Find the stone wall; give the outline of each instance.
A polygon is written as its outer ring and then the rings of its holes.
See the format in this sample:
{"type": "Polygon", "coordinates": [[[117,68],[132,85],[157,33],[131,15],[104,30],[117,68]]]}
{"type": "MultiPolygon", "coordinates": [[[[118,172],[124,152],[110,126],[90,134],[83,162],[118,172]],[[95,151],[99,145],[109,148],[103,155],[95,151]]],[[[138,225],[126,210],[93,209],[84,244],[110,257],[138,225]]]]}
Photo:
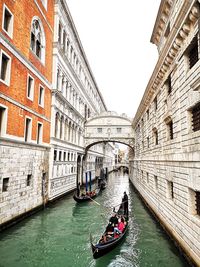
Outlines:
{"type": "MultiPolygon", "coordinates": [[[[194,121],[193,109],[200,101],[200,59],[199,55],[200,51],[199,28],[197,18],[199,8],[194,1],[189,2],[179,1],[175,17],[171,18],[176,28],[172,28],[168,35],[164,39],[161,35],[156,41],[161,50],[159,52],[159,59],[133,122],[133,126],[135,131],[135,155],[134,159],[131,163],[131,181],[147,204],[156,215],[159,220],[173,237],[188,256],[200,267],[200,243],[199,239],[200,229],[200,219],[198,197],[200,190],[200,129],[194,130],[194,124],[199,124],[194,121]],[[197,36],[198,44],[195,49],[198,49],[198,56],[196,61],[192,66],[190,65],[192,60],[190,56],[192,45],[195,47],[195,36],[197,36]],[[170,51],[171,48],[170,59],[165,53],[170,51]],[[174,44],[175,38],[178,38],[174,44]]],[[[173,8],[172,13],[168,13],[169,18],[166,18],[165,27],[170,21],[170,14],[174,14],[176,7],[173,8]]],[[[162,10],[157,19],[157,24],[162,16],[162,10]]]]}
{"type": "Polygon", "coordinates": [[[10,142],[1,140],[0,153],[0,177],[1,183],[0,206],[0,225],[15,218],[43,204],[45,200],[45,190],[42,183],[42,179],[45,173],[45,183],[47,183],[48,177],[48,171],[49,149],[44,147],[23,145],[22,143],[15,142],[10,142]],[[7,189],[3,188],[3,180],[8,177],[8,185],[7,189]]]}

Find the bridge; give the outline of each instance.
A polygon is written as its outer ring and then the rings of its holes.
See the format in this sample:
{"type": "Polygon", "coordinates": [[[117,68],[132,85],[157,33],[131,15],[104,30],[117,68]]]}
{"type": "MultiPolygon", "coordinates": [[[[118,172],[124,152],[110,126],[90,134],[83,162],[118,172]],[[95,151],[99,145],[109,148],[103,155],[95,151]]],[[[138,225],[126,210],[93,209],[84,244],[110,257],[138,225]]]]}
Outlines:
{"type": "Polygon", "coordinates": [[[119,115],[115,112],[111,111],[107,111],[97,115],[87,120],[85,124],[85,145],[86,151],[92,146],[99,143],[106,142],[116,142],[124,144],[128,146],[133,149],[134,149],[134,134],[132,126],[132,121],[125,114],[123,115],[119,115]]]}

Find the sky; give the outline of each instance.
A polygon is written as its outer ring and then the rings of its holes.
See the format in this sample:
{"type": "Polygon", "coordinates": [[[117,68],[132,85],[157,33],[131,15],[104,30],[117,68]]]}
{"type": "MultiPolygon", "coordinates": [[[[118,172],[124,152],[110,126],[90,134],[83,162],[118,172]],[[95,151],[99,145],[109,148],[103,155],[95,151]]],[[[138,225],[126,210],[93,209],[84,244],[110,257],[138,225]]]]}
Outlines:
{"type": "Polygon", "coordinates": [[[66,0],[90,66],[93,73],[99,89],[102,94],[108,110],[115,111],[119,114],[125,113],[131,118],[133,118],[138,108],[148,82],[152,74],[158,58],[158,53],[156,45],[150,43],[150,40],[161,0],[76,0],[66,0]]]}

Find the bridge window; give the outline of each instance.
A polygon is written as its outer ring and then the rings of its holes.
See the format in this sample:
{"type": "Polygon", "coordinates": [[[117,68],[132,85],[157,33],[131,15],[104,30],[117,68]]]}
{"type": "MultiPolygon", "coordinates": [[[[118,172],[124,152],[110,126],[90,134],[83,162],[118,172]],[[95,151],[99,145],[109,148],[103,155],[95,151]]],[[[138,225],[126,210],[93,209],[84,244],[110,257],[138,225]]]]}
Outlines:
{"type": "Polygon", "coordinates": [[[122,132],[122,128],[117,128],[117,133],[121,133],[122,132]]]}
{"type": "Polygon", "coordinates": [[[97,132],[100,133],[102,133],[102,128],[97,128],[97,132]]]}

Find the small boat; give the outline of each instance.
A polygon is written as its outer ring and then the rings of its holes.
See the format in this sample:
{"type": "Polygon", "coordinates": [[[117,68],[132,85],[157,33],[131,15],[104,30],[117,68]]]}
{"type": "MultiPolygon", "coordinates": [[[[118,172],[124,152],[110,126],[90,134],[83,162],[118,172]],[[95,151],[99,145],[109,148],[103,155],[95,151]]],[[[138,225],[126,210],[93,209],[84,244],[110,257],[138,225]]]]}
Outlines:
{"type": "Polygon", "coordinates": [[[79,196],[78,197],[75,193],[73,196],[74,200],[79,203],[80,203],[92,200],[93,199],[99,195],[101,189],[100,188],[96,188],[95,190],[90,192],[86,194],[82,194],[79,196]]]}
{"type": "Polygon", "coordinates": [[[92,237],[90,234],[90,241],[93,255],[94,259],[96,259],[106,254],[112,250],[122,241],[126,234],[128,229],[128,215],[125,215],[124,212],[123,206],[121,203],[119,210],[117,211],[117,215],[119,216],[123,216],[123,217],[125,221],[125,227],[122,233],[117,236],[119,237],[115,237],[114,234],[111,237],[109,234],[109,240],[105,241],[102,238],[103,236],[107,234],[106,231],[103,234],[101,238],[96,245],[95,246],[92,242],[92,237]]]}

